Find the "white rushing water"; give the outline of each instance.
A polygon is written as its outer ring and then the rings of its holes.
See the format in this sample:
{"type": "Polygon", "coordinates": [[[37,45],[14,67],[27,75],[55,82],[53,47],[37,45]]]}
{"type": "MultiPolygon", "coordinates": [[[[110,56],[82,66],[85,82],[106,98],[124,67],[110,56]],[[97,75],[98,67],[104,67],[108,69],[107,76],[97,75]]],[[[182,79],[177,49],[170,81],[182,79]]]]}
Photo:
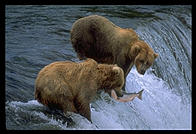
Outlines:
{"type": "MultiPolygon", "coordinates": [[[[12,109],[16,115],[15,121],[19,121],[21,126],[21,124],[22,114],[25,113],[26,117],[25,119],[29,118],[31,120],[32,128],[37,129],[71,129],[76,130],[80,129],[95,130],[105,130],[110,129],[114,130],[118,129],[123,130],[130,129],[134,130],[169,129],[191,129],[191,104],[184,104],[181,97],[174,94],[171,90],[166,82],[161,79],[157,77],[152,73],[150,68],[144,76],[138,74],[134,67],[127,77],[127,82],[126,86],[127,92],[137,92],[144,88],[144,90],[141,101],[137,97],[131,102],[121,103],[123,102],[117,102],[108,96],[110,95],[103,92],[100,93],[100,98],[95,100],[91,104],[91,110],[92,124],[86,119],[78,114],[71,113],[71,117],[75,123],[73,127],[67,127],[67,125],[62,123],[62,119],[58,119],[58,120],[48,116],[43,112],[45,108],[42,104],[40,104],[35,100],[28,101],[27,103],[19,102],[14,101],[7,104],[6,110],[12,109]]],[[[25,124],[29,126],[31,124],[25,124]]]]}

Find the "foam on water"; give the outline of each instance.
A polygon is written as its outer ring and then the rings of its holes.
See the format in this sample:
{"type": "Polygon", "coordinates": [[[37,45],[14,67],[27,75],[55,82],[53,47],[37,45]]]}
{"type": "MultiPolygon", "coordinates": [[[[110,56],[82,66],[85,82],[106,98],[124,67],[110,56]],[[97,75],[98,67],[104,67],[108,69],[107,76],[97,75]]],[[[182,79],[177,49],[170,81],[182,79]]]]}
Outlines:
{"type": "Polygon", "coordinates": [[[191,129],[191,105],[182,103],[182,98],[174,94],[166,82],[152,74],[150,68],[144,76],[138,74],[134,67],[127,77],[126,88],[127,92],[137,92],[144,88],[144,91],[142,97],[142,101],[137,98],[130,102],[125,103],[117,102],[113,99],[109,97],[109,95],[103,92],[100,93],[100,98],[95,100],[91,104],[91,111],[92,123],[82,116],[74,113],[70,113],[72,120],[76,123],[70,127],[65,123],[63,123],[63,119],[56,119],[52,117],[56,115],[49,116],[45,113],[46,107],[39,103],[35,100],[28,101],[27,103],[19,102],[14,101],[6,103],[6,110],[8,115],[12,111],[15,116],[14,121],[22,126],[24,126],[23,129],[27,126],[33,127],[27,129],[61,129],[65,130],[69,129],[74,130],[93,130],[105,130],[110,129],[114,130],[119,129],[123,130],[130,129],[142,130],[155,129],[191,129]],[[31,124],[28,124],[28,120],[29,120],[31,124]]]}
{"type": "Polygon", "coordinates": [[[150,72],[151,70],[148,71],[147,74],[142,77],[141,76],[141,75],[137,73],[136,69],[133,69],[129,75],[127,81],[127,88],[128,92],[132,92],[134,90],[143,88],[144,89],[143,96],[143,101],[136,100],[132,102],[131,102],[136,110],[138,114],[145,123],[147,125],[152,129],[190,129],[191,127],[191,104],[184,104],[181,96],[178,96],[172,92],[172,90],[167,83],[150,72]]]}
{"type": "Polygon", "coordinates": [[[191,129],[191,108],[190,104],[184,104],[181,97],[176,95],[170,91],[172,91],[167,83],[150,72],[150,70],[143,76],[137,73],[136,69],[134,67],[129,74],[127,78],[126,86],[127,92],[137,92],[144,88],[143,97],[142,101],[137,98],[130,102],[125,103],[121,103],[113,101],[113,104],[108,104],[104,101],[101,102],[97,101],[95,103],[104,110],[97,112],[92,112],[92,118],[96,118],[94,120],[101,129],[191,129]]]}

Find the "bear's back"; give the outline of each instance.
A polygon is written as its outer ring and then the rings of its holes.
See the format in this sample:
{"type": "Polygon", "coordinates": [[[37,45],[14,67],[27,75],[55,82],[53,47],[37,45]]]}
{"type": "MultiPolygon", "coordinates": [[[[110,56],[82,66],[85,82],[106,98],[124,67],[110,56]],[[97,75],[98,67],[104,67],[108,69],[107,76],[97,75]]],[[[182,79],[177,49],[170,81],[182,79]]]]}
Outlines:
{"type": "Polygon", "coordinates": [[[68,68],[72,68],[73,69],[75,65],[74,64],[76,63],[61,61],[59,62],[54,62],[46,66],[39,72],[35,82],[35,86],[37,86],[34,88],[43,88],[49,84],[55,81],[66,80],[63,78],[69,78],[66,76],[69,76],[69,71],[70,69],[68,68]]]}
{"type": "Polygon", "coordinates": [[[36,89],[37,87],[41,87],[41,88],[49,85],[55,81],[57,82],[55,83],[68,82],[73,88],[77,87],[80,87],[81,82],[89,84],[87,83],[89,82],[88,79],[90,79],[92,77],[95,72],[96,68],[96,61],[95,63],[91,60],[86,60],[86,61],[78,63],[69,61],[60,61],[52,63],[44,67],[39,73],[36,80],[36,89]]]}

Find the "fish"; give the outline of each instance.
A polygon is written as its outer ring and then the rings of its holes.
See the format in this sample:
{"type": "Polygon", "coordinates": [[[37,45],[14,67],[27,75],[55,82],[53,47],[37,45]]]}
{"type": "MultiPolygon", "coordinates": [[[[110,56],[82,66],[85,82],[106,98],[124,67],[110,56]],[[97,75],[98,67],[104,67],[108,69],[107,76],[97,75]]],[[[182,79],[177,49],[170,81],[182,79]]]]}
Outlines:
{"type": "Polygon", "coordinates": [[[141,101],[142,99],[142,93],[144,89],[143,89],[137,93],[127,93],[123,91],[123,96],[122,97],[118,97],[114,89],[113,91],[112,89],[111,93],[111,97],[115,99],[117,101],[122,102],[126,102],[134,100],[135,97],[138,97],[141,101]]]}

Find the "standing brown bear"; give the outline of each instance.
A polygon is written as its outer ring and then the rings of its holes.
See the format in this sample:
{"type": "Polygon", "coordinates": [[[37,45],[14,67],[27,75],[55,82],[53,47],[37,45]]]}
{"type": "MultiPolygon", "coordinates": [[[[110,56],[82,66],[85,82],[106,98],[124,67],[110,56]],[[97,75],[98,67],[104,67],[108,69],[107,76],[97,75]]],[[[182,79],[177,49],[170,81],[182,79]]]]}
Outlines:
{"type": "Polygon", "coordinates": [[[118,96],[122,96],[121,88],[123,87],[124,81],[124,74],[123,70],[119,67],[115,65],[99,64],[92,59],[87,59],[86,61],[78,63],[67,61],[54,62],[44,67],[39,73],[35,82],[35,98],[41,103],[51,108],[55,108],[63,110],[65,114],[68,111],[78,113],[82,115],[91,121],[91,115],[90,108],[89,104],[95,95],[98,89],[104,89],[106,92],[111,93],[111,90],[114,89],[118,96]]]}
{"type": "Polygon", "coordinates": [[[81,18],[74,23],[71,30],[71,40],[73,47],[77,53],[79,59],[84,59],[88,57],[94,59],[99,63],[116,64],[123,69],[126,77],[134,64],[136,65],[137,70],[140,74],[144,74],[147,69],[151,66],[158,55],[159,54],[155,53],[149,45],[143,41],[141,41],[136,33],[131,28],[126,29],[120,28],[104,17],[96,15],[93,15],[81,18]]]}

